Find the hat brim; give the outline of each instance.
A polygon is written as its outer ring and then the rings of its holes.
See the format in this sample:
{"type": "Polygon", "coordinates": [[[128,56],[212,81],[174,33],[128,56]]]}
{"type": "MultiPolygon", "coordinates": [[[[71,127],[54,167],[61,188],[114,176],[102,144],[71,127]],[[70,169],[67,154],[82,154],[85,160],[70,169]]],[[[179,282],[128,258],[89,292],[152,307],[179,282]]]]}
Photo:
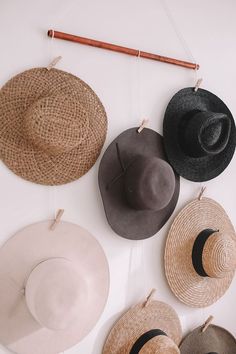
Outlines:
{"type": "Polygon", "coordinates": [[[34,68],[19,74],[8,81],[0,91],[0,157],[10,170],[19,176],[25,179],[39,184],[48,185],[59,185],[74,181],[83,175],[93,166],[97,159],[103,146],[106,137],[107,129],[107,118],[103,105],[93,90],[83,81],[77,77],[69,73],[56,69],[52,69],[49,71],[45,68],[34,68]],[[45,152],[40,150],[28,141],[24,133],[24,126],[23,121],[25,113],[30,106],[41,97],[64,94],[72,97],[83,105],[88,113],[89,119],[89,129],[87,137],[79,146],[68,152],[54,156],[50,156],[45,152]]]}
{"type": "Polygon", "coordinates": [[[60,222],[52,232],[49,227],[52,222],[46,221],[30,225],[18,232],[0,249],[0,343],[12,351],[21,354],[56,354],[69,348],[83,339],[95,325],[104,309],[107,300],[109,289],[109,270],[107,260],[103,250],[97,240],[86,230],[77,225],[66,222],[60,222]],[[35,266],[44,260],[55,257],[62,257],[71,260],[80,275],[84,277],[81,283],[88,285],[85,290],[87,295],[84,299],[83,309],[79,314],[78,319],[67,330],[54,331],[44,328],[38,324],[29,311],[26,304],[25,297],[22,291],[30,273],[35,266]]]}
{"type": "Polygon", "coordinates": [[[227,107],[221,99],[212,93],[203,89],[199,89],[196,93],[192,87],[181,90],[174,95],[167,107],[164,118],[163,127],[163,132],[165,149],[168,159],[175,170],[183,177],[189,180],[197,182],[210,180],[222,173],[229,164],[235,152],[236,136],[235,122],[231,113],[227,107]],[[181,147],[179,139],[179,127],[183,117],[189,112],[194,110],[207,111],[222,113],[225,113],[230,118],[231,124],[231,130],[228,143],[224,150],[220,153],[216,155],[211,155],[200,157],[192,157],[186,154],[181,147]]]}
{"type": "Polygon", "coordinates": [[[168,282],[171,289],[178,299],[189,306],[194,307],[205,307],[210,305],[217,301],[228,289],[234,277],[235,271],[229,272],[225,278],[218,278],[202,277],[195,272],[192,262],[192,250],[194,242],[198,234],[203,230],[207,228],[214,229],[218,229],[224,234],[231,234],[235,239],[235,233],[234,228],[229,218],[223,208],[216,202],[209,198],[203,198],[200,200],[196,199],[183,208],[174,220],[167,237],[165,249],[165,271],[168,282]]]}
{"type": "Polygon", "coordinates": [[[151,329],[159,329],[166,333],[176,344],[178,346],[182,337],[182,331],[179,319],[175,311],[168,305],[162,302],[156,301],[152,301],[146,306],[142,303],[135,306],[130,309],[119,319],[110,332],[106,340],[102,354],[129,354],[133,345],[140,336],[151,329]]]}
{"type": "Polygon", "coordinates": [[[150,129],[146,128],[140,133],[136,132],[138,128],[132,128],[123,132],[109,145],[102,158],[100,164],[98,178],[100,190],[107,219],[112,229],[119,235],[125,238],[135,240],[144,239],[152,236],[158,232],[167,221],[173,212],[178,201],[180,185],[179,177],[175,172],[175,188],[174,193],[168,205],[163,209],[158,211],[138,210],[131,208],[127,202],[124,191],[124,180],[122,176],[108,188],[107,187],[114,177],[120,175],[121,169],[117,155],[116,147],[116,143],[118,143],[125,167],[138,155],[151,156],[155,156],[166,161],[166,156],[163,147],[163,137],[156,132],[150,129]]]}
{"type": "Polygon", "coordinates": [[[233,335],[223,328],[215,325],[210,325],[205,332],[202,332],[202,327],[197,328],[184,338],[180,346],[181,354],[198,354],[214,352],[219,353],[236,354],[236,340],[233,335]]]}

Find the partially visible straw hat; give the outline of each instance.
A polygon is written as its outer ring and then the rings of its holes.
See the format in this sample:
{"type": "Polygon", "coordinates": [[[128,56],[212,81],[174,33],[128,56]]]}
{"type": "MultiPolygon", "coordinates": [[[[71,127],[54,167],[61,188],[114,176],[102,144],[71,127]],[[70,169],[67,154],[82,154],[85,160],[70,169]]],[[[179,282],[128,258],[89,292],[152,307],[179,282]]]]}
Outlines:
{"type": "Polygon", "coordinates": [[[147,353],[164,354],[180,354],[178,347],[182,337],[182,331],[179,319],[175,311],[170,306],[165,303],[148,298],[148,300],[137,305],[128,310],[117,322],[109,334],[103,349],[103,354],[133,354],[138,353],[143,354],[147,353]]]}
{"type": "Polygon", "coordinates": [[[25,179],[37,183],[47,185],[60,185],[76,180],[87,172],[97,160],[105,140],[107,129],[107,118],[103,105],[93,90],[83,81],[71,74],[54,68],[49,71],[45,68],[35,68],[19,74],[8,81],[0,91],[0,157],[7,166],[15,173],[25,179]]]}
{"type": "Polygon", "coordinates": [[[209,198],[204,197],[195,200],[189,203],[176,217],[171,227],[167,238],[165,252],[165,271],[168,282],[173,292],[179,300],[192,307],[205,307],[210,305],[217,301],[228,289],[234,276],[236,267],[236,235],[232,224],[224,209],[215,201],[209,198]]]}
{"type": "Polygon", "coordinates": [[[180,346],[181,354],[203,354],[201,353],[208,354],[236,354],[236,340],[232,334],[225,329],[215,325],[211,324],[204,330],[204,325],[199,327],[195,329],[184,338],[180,346]]]}

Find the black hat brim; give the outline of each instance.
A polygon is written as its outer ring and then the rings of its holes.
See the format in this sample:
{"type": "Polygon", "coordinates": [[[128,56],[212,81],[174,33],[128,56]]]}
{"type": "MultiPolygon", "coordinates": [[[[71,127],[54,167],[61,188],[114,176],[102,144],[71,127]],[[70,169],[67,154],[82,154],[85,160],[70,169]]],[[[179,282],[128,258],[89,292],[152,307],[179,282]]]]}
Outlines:
{"type": "Polygon", "coordinates": [[[223,101],[218,97],[212,93],[203,89],[199,89],[196,93],[192,87],[181,90],[174,95],[167,107],[164,118],[163,127],[164,145],[167,156],[170,163],[176,172],[183,177],[189,180],[197,182],[207,181],[216,177],[224,171],[229,164],[235,152],[236,138],[235,123],[232,114],[223,101]],[[179,139],[179,129],[181,121],[186,114],[193,110],[208,111],[227,114],[231,121],[231,130],[228,143],[224,150],[220,153],[216,155],[209,155],[201,157],[192,157],[186,154],[182,148],[179,139]]]}
{"type": "Polygon", "coordinates": [[[118,143],[124,165],[126,166],[138,155],[155,156],[167,161],[163,144],[163,137],[153,130],[146,128],[140,133],[136,132],[138,128],[131,128],[122,133],[109,145],[102,158],[99,169],[98,178],[100,190],[107,219],[112,229],[119,235],[125,238],[135,240],[145,239],[150,237],[157,233],[167,221],[173,212],[178,201],[180,185],[179,176],[175,172],[175,190],[172,199],[166,207],[159,211],[137,210],[130,207],[126,199],[124,188],[124,177],[122,176],[108,188],[107,187],[112,180],[122,172],[120,164],[117,156],[116,143],[118,143]]]}

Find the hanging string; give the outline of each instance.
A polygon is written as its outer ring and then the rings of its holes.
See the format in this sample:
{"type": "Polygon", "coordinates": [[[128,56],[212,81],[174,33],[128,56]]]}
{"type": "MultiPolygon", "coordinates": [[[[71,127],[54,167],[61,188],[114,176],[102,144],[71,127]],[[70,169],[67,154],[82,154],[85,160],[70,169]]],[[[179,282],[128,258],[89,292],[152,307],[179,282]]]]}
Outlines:
{"type": "MultiPolygon", "coordinates": [[[[196,64],[197,62],[189,46],[182,33],[177,25],[177,23],[174,19],[173,15],[168,5],[166,0],[160,0],[160,2],[167,17],[174,30],[176,35],[184,50],[189,60],[196,64]]],[[[194,78],[196,84],[198,77],[198,71],[196,68],[194,71],[194,78]]]]}

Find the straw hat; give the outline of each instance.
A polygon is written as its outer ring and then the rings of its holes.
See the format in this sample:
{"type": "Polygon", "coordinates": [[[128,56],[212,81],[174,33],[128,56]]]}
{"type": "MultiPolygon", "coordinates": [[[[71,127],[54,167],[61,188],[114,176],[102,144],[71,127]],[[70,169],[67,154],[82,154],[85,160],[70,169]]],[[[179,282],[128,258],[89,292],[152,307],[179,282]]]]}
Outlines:
{"type": "Polygon", "coordinates": [[[171,227],[167,238],[165,252],[165,271],[168,282],[173,292],[179,299],[179,300],[192,307],[205,307],[211,305],[221,297],[229,287],[235,274],[236,264],[236,237],[233,225],[223,208],[214,200],[207,198],[199,198],[188,204],[176,217],[171,227]]]}
{"type": "Polygon", "coordinates": [[[175,94],[169,103],[166,110],[163,125],[163,132],[165,148],[168,159],[175,170],[183,177],[192,181],[206,181],[216,177],[225,170],[234,155],[236,143],[236,132],[234,119],[228,108],[222,100],[211,92],[199,88],[196,93],[194,88],[184,88],[175,94]]]}
{"type": "Polygon", "coordinates": [[[178,175],[174,173],[172,167],[168,164],[163,148],[163,138],[156,132],[147,128],[143,129],[141,133],[138,133],[138,128],[131,128],[121,133],[108,147],[101,160],[98,177],[100,190],[107,219],[112,229],[119,235],[125,238],[135,240],[144,239],[152,236],[158,232],[167,221],[173,212],[178,200],[180,184],[178,175]]]}
{"type": "Polygon", "coordinates": [[[108,264],[103,249],[93,236],[86,230],[77,225],[66,222],[60,222],[53,231],[49,228],[51,221],[44,221],[29,226],[18,232],[0,249],[0,343],[12,351],[21,354],[57,354],[67,349],[83,339],[91,330],[97,322],[105,306],[109,289],[109,273],[108,264]]]}
{"type": "Polygon", "coordinates": [[[117,322],[109,334],[103,349],[103,354],[145,354],[149,353],[156,354],[180,354],[178,347],[182,337],[182,331],[180,321],[175,311],[168,305],[162,302],[156,301],[151,301],[151,297],[148,300],[137,305],[128,310],[117,322]]]}
{"type": "Polygon", "coordinates": [[[236,340],[233,335],[223,328],[212,324],[207,327],[207,329],[203,330],[204,326],[200,326],[194,330],[184,338],[180,346],[181,354],[200,354],[204,353],[209,354],[236,354],[236,340]]]}
{"type": "Polygon", "coordinates": [[[97,160],[105,140],[107,129],[107,120],[104,108],[98,97],[88,85],[77,77],[61,70],[53,69],[49,71],[45,68],[35,68],[19,74],[7,82],[0,91],[0,157],[3,161],[13,172],[27,180],[44,185],[58,185],[67,183],[77,179],[86,173],[97,160]]]}

